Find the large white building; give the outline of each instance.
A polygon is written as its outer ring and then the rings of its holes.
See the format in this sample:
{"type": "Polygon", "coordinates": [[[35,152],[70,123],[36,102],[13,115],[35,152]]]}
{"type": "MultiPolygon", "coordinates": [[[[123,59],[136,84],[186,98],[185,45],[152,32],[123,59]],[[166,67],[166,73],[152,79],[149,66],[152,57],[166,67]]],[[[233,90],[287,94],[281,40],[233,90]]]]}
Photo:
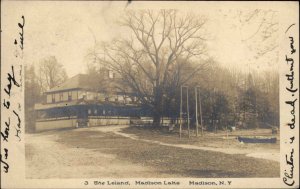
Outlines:
{"type": "Polygon", "coordinates": [[[120,124],[129,124],[130,120],[135,117],[150,116],[150,111],[139,103],[133,93],[123,91],[118,87],[116,82],[113,77],[108,75],[109,80],[106,85],[95,88],[95,84],[93,80],[90,76],[83,74],[78,74],[59,85],[45,92],[45,101],[37,104],[35,104],[36,118],[36,125],[35,130],[38,131],[63,128],[71,128],[101,125],[120,124]]]}

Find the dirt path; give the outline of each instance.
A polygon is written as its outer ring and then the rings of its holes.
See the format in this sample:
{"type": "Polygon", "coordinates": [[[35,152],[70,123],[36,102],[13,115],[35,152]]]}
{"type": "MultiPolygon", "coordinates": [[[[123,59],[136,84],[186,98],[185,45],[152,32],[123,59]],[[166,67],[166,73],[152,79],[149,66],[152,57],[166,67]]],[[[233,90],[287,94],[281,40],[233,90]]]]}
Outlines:
{"type": "Polygon", "coordinates": [[[220,148],[200,146],[203,144],[184,144],[162,141],[158,141],[159,137],[153,140],[150,134],[147,139],[139,138],[140,134],[127,134],[125,129],[130,129],[125,126],[108,126],[104,127],[96,127],[44,132],[36,134],[25,134],[26,169],[26,177],[31,179],[52,178],[138,178],[150,178],[157,177],[162,178],[195,177],[217,178],[224,177],[278,177],[279,163],[272,161],[262,160],[257,157],[253,158],[249,158],[244,155],[227,155],[230,154],[242,154],[234,151],[225,151],[220,148]],[[233,166],[238,162],[239,166],[233,166]],[[204,154],[203,150],[208,150],[204,154]],[[264,169],[260,168],[264,165],[264,169]]]}
{"type": "MultiPolygon", "coordinates": [[[[117,177],[139,177],[143,172],[143,175],[152,175],[156,172],[152,168],[138,165],[128,162],[119,160],[113,155],[109,154],[105,154],[95,150],[82,148],[71,148],[60,143],[56,142],[58,136],[53,132],[46,132],[48,133],[34,134],[26,134],[26,178],[82,178],[117,177]]],[[[81,132],[81,129],[76,130],[81,132]]]]}
{"type": "Polygon", "coordinates": [[[209,151],[219,152],[227,154],[243,154],[249,157],[251,157],[270,160],[280,162],[280,154],[279,152],[271,151],[266,152],[264,149],[264,151],[254,152],[249,149],[226,148],[205,147],[193,145],[185,144],[173,144],[152,140],[142,139],[132,134],[122,133],[122,129],[127,127],[129,126],[108,126],[106,127],[96,127],[90,128],[88,129],[93,129],[97,131],[106,132],[112,132],[121,136],[129,138],[133,140],[137,140],[156,144],[167,146],[182,148],[187,149],[193,149],[209,151]]]}

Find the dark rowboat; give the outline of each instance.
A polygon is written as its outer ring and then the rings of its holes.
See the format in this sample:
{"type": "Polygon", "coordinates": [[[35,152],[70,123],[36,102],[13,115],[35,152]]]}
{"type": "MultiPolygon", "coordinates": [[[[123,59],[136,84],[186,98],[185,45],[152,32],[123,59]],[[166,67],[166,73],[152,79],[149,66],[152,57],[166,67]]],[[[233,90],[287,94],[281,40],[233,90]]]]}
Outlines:
{"type": "Polygon", "coordinates": [[[276,143],[277,139],[276,137],[244,137],[238,136],[237,138],[239,142],[248,143],[276,143]]]}

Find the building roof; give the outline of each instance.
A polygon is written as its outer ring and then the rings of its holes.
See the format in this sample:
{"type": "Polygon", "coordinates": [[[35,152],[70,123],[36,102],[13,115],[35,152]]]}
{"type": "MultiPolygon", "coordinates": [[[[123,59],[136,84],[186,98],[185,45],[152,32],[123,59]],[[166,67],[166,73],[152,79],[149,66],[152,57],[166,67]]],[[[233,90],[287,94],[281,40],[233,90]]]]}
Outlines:
{"type": "Polygon", "coordinates": [[[68,79],[63,83],[59,85],[54,87],[46,92],[47,93],[51,93],[61,91],[66,91],[74,89],[90,89],[91,87],[89,80],[89,79],[88,75],[84,74],[78,74],[68,79]]]}
{"type": "Polygon", "coordinates": [[[115,93],[132,93],[132,92],[129,88],[124,86],[119,78],[109,79],[110,78],[103,79],[105,78],[95,78],[95,76],[91,76],[86,74],[78,74],[68,79],[63,83],[45,92],[46,94],[48,93],[52,93],[64,91],[68,91],[78,89],[84,89],[86,90],[107,92],[109,91],[115,93]]]}

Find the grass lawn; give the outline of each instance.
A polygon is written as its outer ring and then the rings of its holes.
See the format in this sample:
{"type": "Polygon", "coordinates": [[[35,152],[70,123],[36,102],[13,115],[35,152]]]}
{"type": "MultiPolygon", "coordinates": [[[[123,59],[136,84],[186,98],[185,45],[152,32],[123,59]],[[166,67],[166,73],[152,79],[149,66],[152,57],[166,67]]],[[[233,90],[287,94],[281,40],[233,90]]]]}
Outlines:
{"type": "MultiPolygon", "coordinates": [[[[216,152],[190,149],[186,149],[156,144],[131,139],[110,132],[106,133],[98,131],[86,130],[82,131],[70,130],[57,133],[59,143],[74,148],[81,148],[92,149],[100,152],[101,153],[111,154],[117,157],[117,159],[132,162],[132,163],[144,166],[149,166],[157,170],[157,175],[153,175],[152,177],[160,177],[160,173],[163,173],[167,175],[172,175],[172,177],[205,177],[209,178],[226,177],[235,177],[239,178],[244,177],[279,177],[279,163],[274,161],[251,158],[244,155],[232,155],[216,152]]],[[[127,128],[124,132],[139,134],[154,139],[173,140],[178,135],[172,134],[162,134],[157,131],[147,131],[134,128],[127,128]]],[[[189,141],[184,139],[187,144],[189,141]]],[[[144,177],[141,173],[140,177],[144,177]]]]}
{"type": "Polygon", "coordinates": [[[192,129],[189,139],[188,137],[187,130],[183,130],[181,140],[178,132],[168,132],[165,128],[164,130],[160,129],[154,129],[151,127],[139,127],[131,126],[133,127],[128,127],[122,130],[124,133],[133,134],[141,138],[174,144],[187,144],[205,147],[228,148],[234,148],[242,150],[247,150],[250,152],[266,151],[270,151],[279,152],[280,146],[279,140],[276,144],[264,143],[265,144],[258,143],[240,144],[235,137],[240,136],[271,136],[279,138],[279,134],[275,135],[272,135],[270,130],[266,129],[240,130],[233,132],[229,132],[227,137],[227,133],[224,131],[220,131],[216,134],[212,132],[204,132],[202,137],[199,130],[199,134],[198,138],[192,129]]]}

